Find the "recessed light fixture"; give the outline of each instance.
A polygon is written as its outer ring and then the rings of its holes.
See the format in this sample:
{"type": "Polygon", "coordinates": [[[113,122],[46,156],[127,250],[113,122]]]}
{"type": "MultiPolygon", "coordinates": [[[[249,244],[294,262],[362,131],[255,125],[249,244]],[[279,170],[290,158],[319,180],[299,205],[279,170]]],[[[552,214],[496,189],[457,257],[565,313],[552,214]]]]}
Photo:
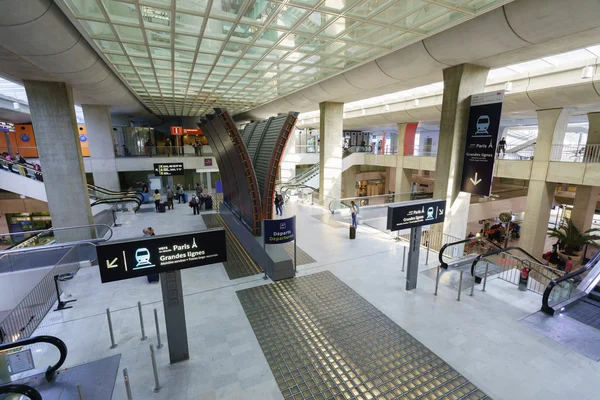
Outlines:
{"type": "Polygon", "coordinates": [[[513,85],[511,81],[509,81],[505,83],[505,92],[511,92],[512,88],[513,85]]]}
{"type": "Polygon", "coordinates": [[[419,106],[420,102],[420,100],[419,99],[415,99],[414,102],[414,106],[417,107],[419,106]]]}
{"type": "Polygon", "coordinates": [[[581,79],[591,79],[593,76],[594,71],[594,67],[588,65],[582,69],[582,72],[581,79]]]}

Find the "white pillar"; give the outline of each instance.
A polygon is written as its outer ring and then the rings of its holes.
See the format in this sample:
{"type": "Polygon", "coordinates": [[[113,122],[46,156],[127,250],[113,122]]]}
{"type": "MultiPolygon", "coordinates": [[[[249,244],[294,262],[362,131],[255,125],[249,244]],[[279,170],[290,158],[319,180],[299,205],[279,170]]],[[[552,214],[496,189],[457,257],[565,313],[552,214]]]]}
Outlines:
{"type": "Polygon", "coordinates": [[[90,158],[90,163],[95,185],[101,187],[118,192],[121,189],[115,161],[115,149],[112,131],[112,125],[109,107],[104,105],[82,105],[87,133],[89,142],[90,158]]]}
{"type": "Polygon", "coordinates": [[[327,198],[340,199],[341,197],[342,152],[343,124],[343,103],[324,102],[320,104],[320,176],[319,199],[322,205],[326,205],[325,202],[327,198]]]}

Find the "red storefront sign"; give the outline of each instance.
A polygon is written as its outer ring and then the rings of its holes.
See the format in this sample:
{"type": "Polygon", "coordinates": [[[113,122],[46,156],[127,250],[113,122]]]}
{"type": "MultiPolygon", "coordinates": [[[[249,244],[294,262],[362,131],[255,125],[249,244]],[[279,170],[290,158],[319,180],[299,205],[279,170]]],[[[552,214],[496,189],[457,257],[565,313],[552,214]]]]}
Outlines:
{"type": "Polygon", "coordinates": [[[202,135],[203,133],[201,129],[197,128],[184,128],[180,126],[172,126],[171,125],[170,130],[171,135],[179,136],[184,135],[202,135]]]}

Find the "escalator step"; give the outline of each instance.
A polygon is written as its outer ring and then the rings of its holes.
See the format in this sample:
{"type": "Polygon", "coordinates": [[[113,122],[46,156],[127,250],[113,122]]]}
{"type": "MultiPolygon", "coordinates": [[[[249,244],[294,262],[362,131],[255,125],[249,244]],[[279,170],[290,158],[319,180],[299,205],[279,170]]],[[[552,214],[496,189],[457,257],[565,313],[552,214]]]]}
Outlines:
{"type": "Polygon", "coordinates": [[[600,308],[600,296],[595,295],[594,296],[592,292],[587,298],[582,299],[582,301],[600,308]]]}

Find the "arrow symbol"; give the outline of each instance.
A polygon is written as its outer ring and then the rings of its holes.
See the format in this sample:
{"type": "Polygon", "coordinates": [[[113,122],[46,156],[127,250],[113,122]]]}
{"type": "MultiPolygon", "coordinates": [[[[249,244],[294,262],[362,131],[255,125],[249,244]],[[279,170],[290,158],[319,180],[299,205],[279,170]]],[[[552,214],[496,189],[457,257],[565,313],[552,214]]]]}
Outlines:
{"type": "Polygon", "coordinates": [[[108,262],[110,261],[106,260],[106,264],[108,269],[113,268],[119,267],[118,266],[118,264],[114,264],[117,262],[118,258],[116,256],[112,261],[108,262]]]}
{"type": "Polygon", "coordinates": [[[442,208],[441,210],[440,208],[439,213],[440,216],[444,214],[444,210],[442,208]]]}
{"type": "Polygon", "coordinates": [[[483,179],[478,179],[478,174],[476,171],[474,178],[475,179],[471,178],[470,179],[470,180],[473,184],[475,186],[479,184],[482,180],[483,179]]]}

